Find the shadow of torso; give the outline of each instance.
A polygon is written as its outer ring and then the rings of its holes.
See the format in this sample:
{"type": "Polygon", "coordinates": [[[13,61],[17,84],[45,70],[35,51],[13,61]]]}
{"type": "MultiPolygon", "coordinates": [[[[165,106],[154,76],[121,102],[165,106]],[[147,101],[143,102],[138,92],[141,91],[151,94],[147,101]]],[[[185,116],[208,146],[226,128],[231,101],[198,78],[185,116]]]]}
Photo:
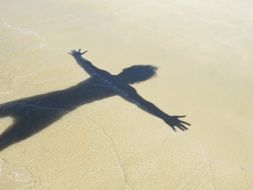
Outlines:
{"type": "Polygon", "coordinates": [[[14,123],[6,130],[0,135],[0,150],[5,148],[12,144],[20,141],[27,138],[40,131],[59,119],[66,114],[76,109],[80,106],[86,104],[102,99],[116,95],[121,95],[120,91],[124,92],[129,91],[135,91],[131,86],[117,79],[117,77],[106,72],[105,72],[102,80],[98,77],[94,76],[76,85],[69,88],[44,94],[22,99],[4,104],[1,105],[0,117],[10,116],[14,119],[14,123]]]}

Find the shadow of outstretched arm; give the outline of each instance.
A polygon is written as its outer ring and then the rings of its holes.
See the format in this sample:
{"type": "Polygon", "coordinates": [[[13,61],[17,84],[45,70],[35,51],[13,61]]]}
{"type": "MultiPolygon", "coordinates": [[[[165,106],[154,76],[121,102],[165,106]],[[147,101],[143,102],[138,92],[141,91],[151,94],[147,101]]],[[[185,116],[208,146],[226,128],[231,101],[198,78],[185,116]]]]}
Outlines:
{"type": "Polygon", "coordinates": [[[94,76],[98,74],[100,70],[100,69],[95,66],[89,61],[82,57],[86,52],[87,54],[87,50],[83,52],[82,53],[80,48],[77,52],[77,50],[70,50],[72,51],[68,53],[73,56],[73,57],[76,61],[78,64],[79,65],[91,76],[94,76]]]}
{"type": "Polygon", "coordinates": [[[124,96],[125,95],[121,96],[128,101],[129,101],[135,104],[143,110],[161,119],[167,124],[175,131],[176,131],[176,127],[177,128],[183,131],[189,129],[185,126],[190,126],[190,124],[180,119],[181,118],[186,117],[183,115],[184,116],[169,115],[164,112],[157,107],[157,106],[141,97],[134,88],[129,86],[129,89],[127,90],[128,94],[124,96]]]}

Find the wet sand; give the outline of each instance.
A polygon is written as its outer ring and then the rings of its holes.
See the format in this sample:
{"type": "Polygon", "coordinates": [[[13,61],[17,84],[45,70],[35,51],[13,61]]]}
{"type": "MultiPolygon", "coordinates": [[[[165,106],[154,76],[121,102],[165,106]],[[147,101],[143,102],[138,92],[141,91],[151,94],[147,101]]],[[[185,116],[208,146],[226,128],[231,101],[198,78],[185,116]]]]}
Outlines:
{"type": "MultiPolygon", "coordinates": [[[[133,85],[140,95],[170,115],[187,115],[185,120],[193,125],[186,131],[174,131],[164,122],[118,96],[109,97],[86,104],[71,112],[36,134],[20,142],[10,146],[0,152],[0,189],[12,190],[17,189],[66,189],[112,190],[116,189],[133,190],[174,189],[191,190],[216,190],[221,189],[244,190],[253,188],[253,153],[252,149],[253,121],[253,67],[252,63],[253,37],[253,3],[248,0],[240,1],[236,0],[228,1],[173,1],[153,0],[123,1],[71,0],[20,1],[16,0],[6,1],[1,0],[0,13],[0,104],[28,97],[68,88],[88,79],[89,75],[83,70],[67,52],[77,47],[90,50],[85,57],[98,67],[114,74],[118,74],[125,68],[135,65],[153,65],[158,67],[156,77],[133,85]]],[[[0,134],[14,122],[11,117],[1,117],[0,122],[0,134]]]]}

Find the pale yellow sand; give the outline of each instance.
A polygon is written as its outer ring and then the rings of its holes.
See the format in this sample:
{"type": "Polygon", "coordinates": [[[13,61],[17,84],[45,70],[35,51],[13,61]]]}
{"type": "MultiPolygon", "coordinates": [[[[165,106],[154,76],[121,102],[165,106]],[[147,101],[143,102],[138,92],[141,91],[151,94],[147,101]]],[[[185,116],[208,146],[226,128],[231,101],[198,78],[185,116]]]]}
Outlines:
{"type": "MultiPolygon", "coordinates": [[[[41,132],[0,152],[0,189],[9,190],[19,189],[104,190],[167,190],[171,189],[190,190],[244,190],[253,188],[253,53],[253,2],[249,0],[189,0],[185,1],[159,0],[126,0],[122,1],[110,0],[69,0],[53,1],[15,0],[7,1],[1,0],[0,13],[0,103],[69,87],[89,77],[66,52],[79,47],[90,50],[86,57],[96,65],[114,74],[129,66],[139,64],[151,64],[159,67],[157,77],[134,86],[143,97],[152,102],[169,114],[187,114],[186,120],[193,125],[187,132],[179,131],[175,133],[164,122],[132,105],[119,97],[112,97],[87,104],[70,113],[41,132]]],[[[0,123],[0,133],[12,123],[11,118],[1,118],[0,123]]]]}

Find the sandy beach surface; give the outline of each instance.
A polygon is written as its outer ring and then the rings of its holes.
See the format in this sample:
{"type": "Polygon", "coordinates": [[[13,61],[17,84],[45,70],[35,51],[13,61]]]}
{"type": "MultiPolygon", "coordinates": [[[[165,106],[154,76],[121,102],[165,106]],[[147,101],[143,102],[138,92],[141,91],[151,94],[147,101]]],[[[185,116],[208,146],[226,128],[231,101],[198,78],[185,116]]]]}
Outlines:
{"type": "MultiPolygon", "coordinates": [[[[0,151],[0,190],[68,190],[72,189],[80,190],[253,190],[253,29],[253,0],[180,0],[176,1],[168,0],[35,0],[0,0],[0,104],[34,96],[70,88],[90,77],[67,52],[78,47],[90,50],[85,57],[98,67],[116,75],[124,69],[134,65],[153,65],[158,68],[156,76],[151,79],[132,85],[142,97],[155,105],[169,115],[186,115],[184,120],[192,124],[188,131],[174,130],[159,118],[148,113],[118,96],[112,96],[81,105],[37,133],[0,151]]],[[[0,134],[16,122],[11,116],[0,114],[0,134]]],[[[32,125],[34,118],[30,118],[23,130],[32,125]]],[[[42,114],[41,121],[45,121],[42,114]]]]}

